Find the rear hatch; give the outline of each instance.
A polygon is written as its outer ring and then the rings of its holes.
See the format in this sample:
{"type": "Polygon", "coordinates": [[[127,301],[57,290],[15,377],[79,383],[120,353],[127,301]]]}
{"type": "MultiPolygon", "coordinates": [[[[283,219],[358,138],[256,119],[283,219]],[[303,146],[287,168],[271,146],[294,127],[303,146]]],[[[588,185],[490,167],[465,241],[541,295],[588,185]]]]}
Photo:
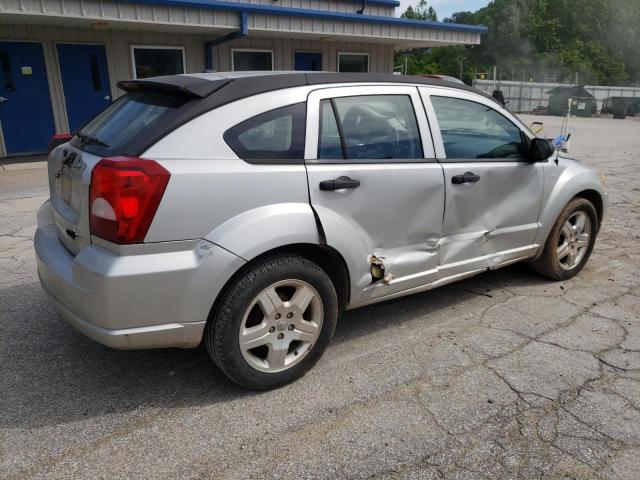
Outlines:
{"type": "Polygon", "coordinates": [[[102,158],[118,156],[133,157],[142,153],[134,147],[145,137],[154,138],[159,130],[171,119],[190,98],[181,92],[173,92],[149,90],[137,90],[123,96],[81,129],[70,142],[52,150],[48,160],[50,195],[54,211],[54,216],[59,238],[69,251],[76,255],[82,248],[91,243],[89,198],[92,170],[102,158]]]}
{"type": "Polygon", "coordinates": [[[91,170],[100,159],[100,157],[80,150],[67,143],[62,147],[56,149],[50,154],[48,162],[48,171],[51,201],[54,209],[54,218],[60,240],[74,255],[83,248],[90,243],[88,204],[89,187],[91,178],[91,170]]]}

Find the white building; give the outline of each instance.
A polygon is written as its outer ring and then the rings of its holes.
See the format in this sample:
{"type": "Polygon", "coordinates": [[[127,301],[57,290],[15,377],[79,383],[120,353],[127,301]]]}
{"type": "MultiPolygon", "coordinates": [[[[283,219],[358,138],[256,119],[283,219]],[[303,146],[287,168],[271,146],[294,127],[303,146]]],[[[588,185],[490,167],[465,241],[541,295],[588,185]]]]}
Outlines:
{"type": "Polygon", "coordinates": [[[120,95],[116,83],[124,79],[210,70],[315,70],[387,73],[392,72],[394,52],[398,49],[453,45],[478,44],[486,27],[410,20],[395,17],[398,0],[27,0],[0,0],[0,156],[44,152],[52,134],[75,131],[120,95]]]}

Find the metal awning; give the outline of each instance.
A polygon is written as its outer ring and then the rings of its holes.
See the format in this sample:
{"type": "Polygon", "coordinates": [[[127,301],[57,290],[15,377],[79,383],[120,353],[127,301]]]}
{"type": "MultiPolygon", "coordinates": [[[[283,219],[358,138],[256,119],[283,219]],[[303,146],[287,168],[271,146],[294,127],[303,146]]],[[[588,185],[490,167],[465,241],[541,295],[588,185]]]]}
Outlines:
{"type": "MultiPolygon", "coordinates": [[[[478,25],[466,25],[399,18],[391,16],[362,14],[218,0],[86,0],[71,2],[64,0],[17,0],[13,2],[0,4],[0,23],[17,23],[66,25],[81,26],[92,28],[112,28],[204,33],[212,37],[238,30],[241,26],[240,15],[248,16],[249,36],[300,38],[311,38],[329,41],[357,41],[392,44],[400,48],[413,48],[449,45],[479,44],[481,35],[488,28],[478,25]]],[[[396,0],[377,0],[381,2],[396,0]]]]}

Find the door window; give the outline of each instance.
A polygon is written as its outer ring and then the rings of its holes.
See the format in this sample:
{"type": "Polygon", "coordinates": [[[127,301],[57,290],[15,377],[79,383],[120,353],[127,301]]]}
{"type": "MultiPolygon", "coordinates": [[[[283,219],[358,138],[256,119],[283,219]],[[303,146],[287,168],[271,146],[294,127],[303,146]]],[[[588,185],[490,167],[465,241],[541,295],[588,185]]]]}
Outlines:
{"type": "Polygon", "coordinates": [[[98,56],[95,54],[90,54],[89,58],[90,64],[91,76],[92,84],[94,91],[101,91],[102,89],[101,78],[98,61],[98,56]]]}
{"type": "Polygon", "coordinates": [[[318,159],[344,159],[344,153],[342,148],[341,139],[333,109],[332,104],[330,100],[322,100],[320,111],[320,127],[318,149],[318,159]]]}
{"type": "Polygon", "coordinates": [[[11,92],[15,91],[15,85],[13,79],[13,73],[11,67],[10,57],[8,52],[0,51],[0,69],[2,72],[2,76],[4,88],[7,92],[11,92]]]}
{"type": "Polygon", "coordinates": [[[304,144],[306,117],[306,103],[303,102],[269,111],[251,118],[231,128],[224,133],[224,140],[239,157],[245,160],[289,160],[302,161],[304,157],[304,144]]]}
{"type": "Polygon", "coordinates": [[[418,159],[424,157],[416,118],[411,98],[406,95],[372,95],[366,96],[341,97],[321,102],[321,123],[319,137],[318,158],[336,158],[382,160],[395,159],[418,159]]]}
{"type": "Polygon", "coordinates": [[[522,133],[520,129],[505,117],[488,106],[471,101],[455,98],[436,96],[431,96],[431,101],[438,120],[447,158],[461,159],[519,158],[524,156],[524,147],[522,133]]]}

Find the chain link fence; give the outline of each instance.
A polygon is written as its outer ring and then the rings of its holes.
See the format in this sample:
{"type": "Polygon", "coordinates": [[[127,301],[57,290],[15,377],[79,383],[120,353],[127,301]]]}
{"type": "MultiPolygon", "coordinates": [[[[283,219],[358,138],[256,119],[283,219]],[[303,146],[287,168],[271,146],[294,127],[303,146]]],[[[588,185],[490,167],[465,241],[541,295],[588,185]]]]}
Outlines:
{"type": "MultiPolygon", "coordinates": [[[[495,80],[477,80],[473,81],[473,86],[491,95],[495,89],[501,90],[507,103],[508,108],[512,111],[521,113],[530,112],[540,106],[545,107],[548,105],[550,94],[549,96],[548,91],[556,87],[571,87],[571,84],[555,83],[543,83],[495,80]]],[[[601,110],[604,99],[611,97],[640,97],[640,87],[626,87],[608,86],[586,85],[584,88],[595,97],[598,105],[598,111],[601,110]]]]}

